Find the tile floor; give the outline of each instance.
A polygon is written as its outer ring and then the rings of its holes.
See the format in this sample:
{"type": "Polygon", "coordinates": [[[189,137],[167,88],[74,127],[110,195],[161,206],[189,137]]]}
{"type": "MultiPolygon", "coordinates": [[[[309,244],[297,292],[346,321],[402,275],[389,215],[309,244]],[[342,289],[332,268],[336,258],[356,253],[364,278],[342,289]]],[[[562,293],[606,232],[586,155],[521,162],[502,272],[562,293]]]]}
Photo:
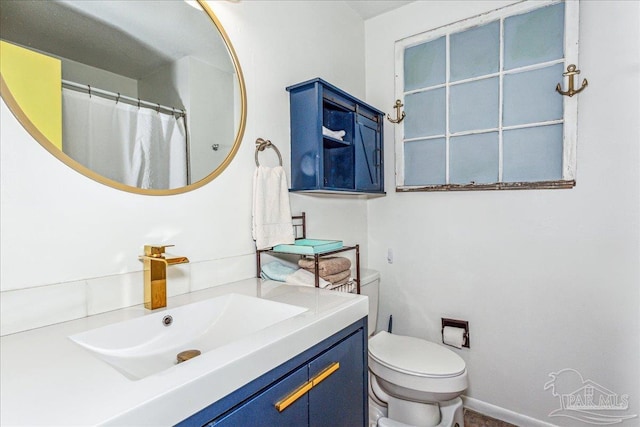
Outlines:
{"type": "Polygon", "coordinates": [[[464,419],[465,427],[519,427],[509,423],[495,419],[470,410],[465,408],[464,413],[464,419]]]}

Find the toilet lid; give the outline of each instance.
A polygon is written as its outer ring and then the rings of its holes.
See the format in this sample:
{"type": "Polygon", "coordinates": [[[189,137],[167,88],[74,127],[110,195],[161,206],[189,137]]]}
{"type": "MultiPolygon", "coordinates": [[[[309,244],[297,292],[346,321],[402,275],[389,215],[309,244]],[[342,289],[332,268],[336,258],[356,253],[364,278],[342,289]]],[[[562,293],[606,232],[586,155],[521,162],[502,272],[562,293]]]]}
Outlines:
{"type": "Polygon", "coordinates": [[[454,352],[440,345],[422,339],[394,334],[381,331],[369,340],[368,344],[369,350],[369,355],[379,363],[394,370],[419,376],[446,377],[458,376],[464,372],[466,366],[464,360],[454,352]]]}

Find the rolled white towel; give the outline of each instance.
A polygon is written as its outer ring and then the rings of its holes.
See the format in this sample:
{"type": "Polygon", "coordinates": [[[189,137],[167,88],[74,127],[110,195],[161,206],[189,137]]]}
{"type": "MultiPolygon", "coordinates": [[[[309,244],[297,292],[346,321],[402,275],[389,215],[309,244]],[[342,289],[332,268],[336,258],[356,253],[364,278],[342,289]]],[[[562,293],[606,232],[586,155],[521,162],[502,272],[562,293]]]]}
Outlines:
{"type": "MultiPolygon", "coordinates": [[[[315,286],[315,275],[312,273],[304,269],[299,269],[293,273],[286,276],[285,282],[292,285],[315,286]]],[[[324,288],[330,285],[331,283],[319,277],[319,287],[324,288]]]]}
{"type": "Polygon", "coordinates": [[[288,266],[277,261],[275,261],[265,264],[261,268],[261,277],[264,279],[285,282],[287,277],[295,272],[296,270],[295,268],[288,266]]]}
{"type": "Polygon", "coordinates": [[[342,130],[335,131],[330,129],[323,126],[322,128],[322,132],[324,136],[328,136],[336,139],[343,140],[343,138],[346,134],[346,131],[342,130]]]}

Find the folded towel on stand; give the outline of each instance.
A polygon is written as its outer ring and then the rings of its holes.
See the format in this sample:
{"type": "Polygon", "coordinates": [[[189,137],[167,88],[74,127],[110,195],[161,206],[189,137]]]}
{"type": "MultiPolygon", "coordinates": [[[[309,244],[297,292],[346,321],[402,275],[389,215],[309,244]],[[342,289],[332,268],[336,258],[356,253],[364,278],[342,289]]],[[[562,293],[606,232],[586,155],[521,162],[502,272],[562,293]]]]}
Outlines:
{"type": "MultiPolygon", "coordinates": [[[[299,269],[293,273],[287,276],[285,282],[291,285],[315,286],[315,275],[312,273],[304,269],[299,269]]],[[[319,278],[319,288],[325,288],[331,284],[330,282],[323,279],[319,278]]]]}
{"type": "Polygon", "coordinates": [[[271,167],[258,166],[254,175],[253,190],[252,234],[258,250],[270,248],[279,244],[292,244],[295,240],[290,208],[288,188],[285,171],[282,166],[271,167]]]}
{"type": "Polygon", "coordinates": [[[345,284],[351,280],[352,280],[351,276],[349,276],[339,281],[332,283],[331,282],[332,288],[340,286],[345,284]]]}
{"type": "Polygon", "coordinates": [[[343,138],[346,134],[346,131],[342,130],[335,131],[330,129],[323,126],[322,128],[322,132],[324,136],[328,136],[336,139],[343,140],[343,138]]]}
{"type": "MultiPolygon", "coordinates": [[[[312,273],[304,269],[298,269],[284,264],[277,261],[275,261],[265,264],[261,268],[261,279],[278,281],[293,285],[315,286],[315,274],[312,273]]],[[[319,277],[319,287],[324,288],[332,284],[331,283],[319,277]]]]}
{"type": "Polygon", "coordinates": [[[322,276],[323,279],[333,284],[337,284],[336,283],[344,280],[347,279],[351,276],[351,271],[349,270],[345,270],[345,271],[330,275],[324,276],[322,276]]]}
{"type": "MultiPolygon", "coordinates": [[[[319,274],[322,277],[342,272],[351,268],[351,262],[348,258],[342,257],[327,257],[325,258],[320,258],[318,266],[319,274]]],[[[303,258],[298,261],[299,266],[315,273],[315,263],[313,258],[303,258]]]]}
{"type": "Polygon", "coordinates": [[[284,282],[288,276],[296,272],[298,269],[288,266],[276,261],[268,263],[261,266],[261,278],[266,279],[284,282]]]}

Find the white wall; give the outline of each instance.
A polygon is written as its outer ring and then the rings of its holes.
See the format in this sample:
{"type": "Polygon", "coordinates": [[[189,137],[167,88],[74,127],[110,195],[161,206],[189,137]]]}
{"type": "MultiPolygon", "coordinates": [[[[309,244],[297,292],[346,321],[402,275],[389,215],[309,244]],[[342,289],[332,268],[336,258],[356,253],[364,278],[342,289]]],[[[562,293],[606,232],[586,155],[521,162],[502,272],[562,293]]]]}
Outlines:
{"type": "MultiPolygon", "coordinates": [[[[369,266],[382,271],[381,326],[386,323],[389,314],[394,314],[394,331],[440,341],[440,317],[451,317],[470,320],[471,349],[456,350],[467,362],[470,378],[470,402],[491,404],[538,420],[561,425],[586,425],[566,418],[548,418],[549,413],[560,406],[558,399],[542,389],[550,373],[565,368],[577,369],[583,376],[619,394],[629,394],[630,406],[627,414],[640,414],[640,331],[639,327],[640,257],[640,177],[639,173],[640,103],[640,2],[584,1],[580,5],[581,22],[580,67],[590,86],[579,97],[579,127],[576,188],[569,190],[394,193],[393,126],[388,123],[385,130],[387,197],[368,202],[369,266]],[[387,248],[394,248],[395,263],[386,263],[387,248]]],[[[366,22],[367,101],[390,110],[394,102],[394,41],[399,39],[493,9],[510,2],[493,1],[419,1],[366,22]]],[[[637,417],[621,425],[638,425],[637,417]]],[[[519,425],[535,425],[520,418],[519,425]]]]}
{"type": "Polygon", "coordinates": [[[140,99],[151,102],[180,109],[188,107],[189,87],[189,67],[190,57],[184,57],[176,61],[165,64],[157,68],[151,73],[138,79],[137,83],[140,99]]]}
{"type": "MultiPolygon", "coordinates": [[[[244,141],[231,165],[210,184],[191,192],[174,196],[154,197],[131,194],[101,185],[68,168],[37,144],[19,125],[3,103],[1,112],[0,183],[0,277],[2,334],[130,305],[142,303],[142,267],[138,258],[145,243],[175,244],[174,253],[190,257],[191,264],[170,267],[169,295],[250,277],[255,274],[255,248],[250,231],[254,142],[257,137],[269,138],[278,146],[289,170],[289,115],[287,86],[315,77],[321,77],[360,97],[364,96],[364,23],[349,7],[331,2],[211,2],[238,53],[247,86],[248,118],[244,141]]],[[[335,200],[292,195],[292,212],[307,211],[309,218],[309,235],[315,238],[339,237],[350,243],[359,243],[366,247],[366,202],[358,199],[335,200]]],[[[265,164],[271,160],[263,153],[265,164]]]]}
{"type": "Polygon", "coordinates": [[[196,182],[204,178],[211,173],[214,167],[222,163],[232,148],[235,137],[234,106],[234,82],[236,78],[234,73],[217,68],[196,59],[190,59],[190,106],[188,118],[191,125],[189,129],[190,147],[190,164],[191,182],[196,182]],[[218,152],[212,149],[213,144],[219,144],[218,152]]]}
{"type": "Polygon", "coordinates": [[[136,80],[104,70],[75,61],[64,58],[60,58],[62,62],[62,79],[85,85],[89,84],[93,87],[132,97],[138,97],[138,84],[136,80]]]}

